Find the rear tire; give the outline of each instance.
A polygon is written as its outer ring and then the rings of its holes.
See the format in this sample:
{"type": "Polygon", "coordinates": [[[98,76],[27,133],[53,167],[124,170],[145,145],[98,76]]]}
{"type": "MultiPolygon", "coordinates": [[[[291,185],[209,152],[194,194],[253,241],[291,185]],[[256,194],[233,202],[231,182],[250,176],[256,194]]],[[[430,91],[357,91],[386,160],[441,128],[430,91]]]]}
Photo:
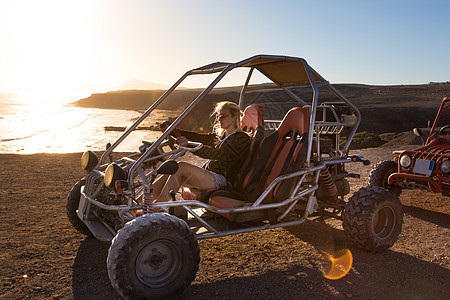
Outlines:
{"type": "Polygon", "coordinates": [[[402,206],[397,196],[390,191],[379,187],[367,187],[362,188],[353,195],[349,200],[342,215],[343,219],[343,227],[347,236],[354,245],[363,250],[370,252],[378,252],[385,251],[394,244],[397,240],[402,228],[403,218],[403,213],[402,206]]]}
{"type": "Polygon", "coordinates": [[[85,180],[83,179],[76,183],[69,193],[66,202],[66,213],[70,222],[75,229],[81,233],[92,238],[93,234],[91,232],[78,216],[76,211],[78,210],[81,193],[81,187],[85,185],[85,180]]]}
{"type": "Polygon", "coordinates": [[[195,235],[186,223],[174,216],[161,213],[153,213],[141,216],[129,222],[118,232],[109,249],[107,261],[108,274],[112,285],[118,293],[125,299],[155,299],[169,297],[174,298],[182,294],[195,278],[199,266],[200,256],[200,250],[195,235]]]}
{"type": "Polygon", "coordinates": [[[375,186],[382,187],[386,189],[391,190],[397,197],[401,195],[402,188],[394,184],[390,185],[388,183],[388,179],[390,175],[398,171],[398,166],[396,162],[388,160],[384,161],[381,161],[374,165],[370,172],[368,180],[368,186],[375,186]]]}

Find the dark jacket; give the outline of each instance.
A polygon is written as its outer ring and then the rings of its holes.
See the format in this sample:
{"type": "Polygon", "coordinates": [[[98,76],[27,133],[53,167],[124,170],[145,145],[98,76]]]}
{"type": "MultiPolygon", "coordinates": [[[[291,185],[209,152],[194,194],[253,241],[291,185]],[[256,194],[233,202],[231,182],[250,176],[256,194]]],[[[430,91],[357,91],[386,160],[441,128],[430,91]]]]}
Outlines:
{"type": "Polygon", "coordinates": [[[222,175],[232,184],[234,184],[235,179],[248,153],[250,145],[250,138],[248,134],[241,131],[235,132],[227,136],[223,139],[219,139],[215,134],[202,134],[189,131],[180,130],[180,134],[184,136],[189,140],[203,143],[203,147],[193,153],[203,158],[209,159],[203,166],[205,169],[222,175]]]}

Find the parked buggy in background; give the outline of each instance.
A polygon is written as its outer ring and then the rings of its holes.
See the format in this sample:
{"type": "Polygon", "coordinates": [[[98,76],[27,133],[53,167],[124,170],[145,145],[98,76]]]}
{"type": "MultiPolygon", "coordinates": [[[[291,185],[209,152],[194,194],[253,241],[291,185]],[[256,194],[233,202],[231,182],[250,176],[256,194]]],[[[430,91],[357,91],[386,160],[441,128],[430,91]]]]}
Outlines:
{"type": "MultiPolygon", "coordinates": [[[[350,191],[348,177],[360,177],[345,170],[345,164],[355,162],[369,164],[360,154],[349,155],[349,146],[361,120],[359,110],[301,58],[269,55],[257,55],[236,63],[214,63],[188,71],[168,90],[111,146],[103,154],[99,162],[97,156],[91,150],[84,153],[81,160],[87,176],[74,186],[67,199],[67,214],[72,225],[81,232],[104,241],[111,241],[107,262],[108,272],[112,285],[123,298],[155,298],[179,295],[195,278],[200,258],[197,240],[267,229],[297,225],[314,218],[335,218],[343,221],[344,231],[353,244],[366,251],[384,251],[395,243],[401,230],[403,214],[400,202],[392,192],[380,187],[367,187],[361,189],[345,200],[350,191]],[[188,114],[193,112],[222,79],[236,69],[249,71],[240,93],[239,104],[244,112],[242,126],[252,137],[251,148],[234,187],[244,198],[233,198],[233,191],[214,193],[208,197],[151,204],[152,183],[158,174],[173,174],[177,169],[177,161],[187,152],[194,152],[203,145],[190,141],[177,147],[172,144],[170,134],[180,126],[188,114]],[[207,74],[217,76],[195,99],[191,99],[166,131],[154,141],[144,141],[139,152],[113,161],[108,161],[112,153],[139,124],[168,99],[171,94],[187,77],[207,74]],[[280,120],[263,120],[264,110],[280,109],[282,103],[277,101],[245,104],[247,94],[281,89],[294,103],[280,120]],[[265,77],[271,84],[249,84],[255,73],[265,77]],[[299,89],[308,90],[307,98],[298,94],[299,89]],[[341,147],[340,137],[346,135],[347,142],[341,147]],[[319,99],[320,93],[326,96],[324,101],[319,99]]],[[[180,195],[173,192],[172,200],[180,199],[180,195]]]]}
{"type": "Polygon", "coordinates": [[[377,186],[387,188],[399,196],[403,189],[419,189],[429,191],[435,193],[440,193],[444,196],[450,196],[450,125],[446,124],[441,124],[444,115],[448,116],[447,110],[450,106],[450,98],[444,96],[428,136],[426,140],[423,140],[423,132],[418,128],[414,128],[414,134],[422,138],[423,142],[422,146],[414,150],[398,151],[392,152],[395,156],[394,160],[379,161],[373,168],[370,173],[368,182],[370,186],[377,186]]]}

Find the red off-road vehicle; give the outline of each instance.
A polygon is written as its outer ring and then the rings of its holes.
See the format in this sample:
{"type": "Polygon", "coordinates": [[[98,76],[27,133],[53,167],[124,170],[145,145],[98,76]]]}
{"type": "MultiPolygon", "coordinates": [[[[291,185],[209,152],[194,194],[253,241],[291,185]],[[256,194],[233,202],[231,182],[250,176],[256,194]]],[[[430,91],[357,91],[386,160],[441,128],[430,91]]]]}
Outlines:
{"type": "Polygon", "coordinates": [[[259,55],[234,63],[217,62],[188,71],[145,112],[99,159],[91,150],[82,155],[82,167],[88,173],[72,189],[67,199],[67,214],[72,225],[81,232],[111,243],[107,261],[108,274],[112,285],[122,297],[128,299],[159,298],[179,295],[195,278],[200,259],[198,240],[273,228],[299,225],[308,219],[332,217],[342,221],[344,230],[352,243],[367,251],[384,251],[395,243],[401,231],[403,214],[401,203],[393,193],[381,187],[365,187],[345,199],[350,192],[348,177],[360,176],[346,171],[345,165],[349,163],[370,164],[360,155],[349,155],[349,146],[360,122],[360,111],[302,58],[270,55],[259,55]],[[192,141],[177,146],[170,142],[170,135],[185,126],[191,129],[204,130],[201,124],[195,124],[204,114],[208,116],[212,106],[200,110],[201,105],[214,105],[209,94],[225,75],[236,71],[244,76],[238,102],[244,112],[241,127],[251,135],[252,143],[232,190],[214,192],[206,197],[187,198],[175,191],[171,194],[173,201],[151,204],[153,182],[159,174],[174,175],[184,154],[200,149],[203,145],[192,141]],[[160,137],[151,141],[144,141],[137,153],[117,158],[120,153],[111,153],[147,118],[151,118],[161,111],[178,112],[177,117],[160,137]],[[175,90],[186,78],[214,74],[213,81],[194,98],[184,97],[185,91],[177,99],[175,90]],[[253,76],[260,76],[271,84],[252,83],[253,76]],[[347,138],[344,146],[339,142],[342,135],[347,138]],[[235,191],[244,197],[233,198],[235,191]]]}
{"type": "MultiPolygon", "coordinates": [[[[370,186],[377,186],[387,188],[399,196],[402,189],[420,189],[436,193],[440,193],[445,196],[449,196],[450,190],[450,125],[445,125],[440,122],[444,113],[450,106],[450,98],[445,97],[442,101],[428,137],[422,146],[416,150],[396,151],[392,152],[397,156],[392,160],[381,161],[374,165],[369,175],[368,182],[370,186]]],[[[422,138],[422,130],[415,128],[413,133],[422,138]]]]}

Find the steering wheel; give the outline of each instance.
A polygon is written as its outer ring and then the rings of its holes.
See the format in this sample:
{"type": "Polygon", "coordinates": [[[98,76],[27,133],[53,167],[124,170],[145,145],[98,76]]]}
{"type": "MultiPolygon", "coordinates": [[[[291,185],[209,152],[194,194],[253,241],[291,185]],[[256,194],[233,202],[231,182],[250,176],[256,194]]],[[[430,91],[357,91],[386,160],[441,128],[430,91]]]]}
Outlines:
{"type": "Polygon", "coordinates": [[[167,136],[168,143],[170,148],[173,150],[177,149],[176,148],[175,143],[176,145],[176,138],[180,136],[181,136],[181,134],[178,129],[175,128],[172,132],[172,133],[167,136]]]}
{"type": "Polygon", "coordinates": [[[439,131],[439,135],[446,135],[448,134],[444,131],[449,128],[450,128],[450,125],[446,125],[442,127],[441,128],[439,131]]]}

